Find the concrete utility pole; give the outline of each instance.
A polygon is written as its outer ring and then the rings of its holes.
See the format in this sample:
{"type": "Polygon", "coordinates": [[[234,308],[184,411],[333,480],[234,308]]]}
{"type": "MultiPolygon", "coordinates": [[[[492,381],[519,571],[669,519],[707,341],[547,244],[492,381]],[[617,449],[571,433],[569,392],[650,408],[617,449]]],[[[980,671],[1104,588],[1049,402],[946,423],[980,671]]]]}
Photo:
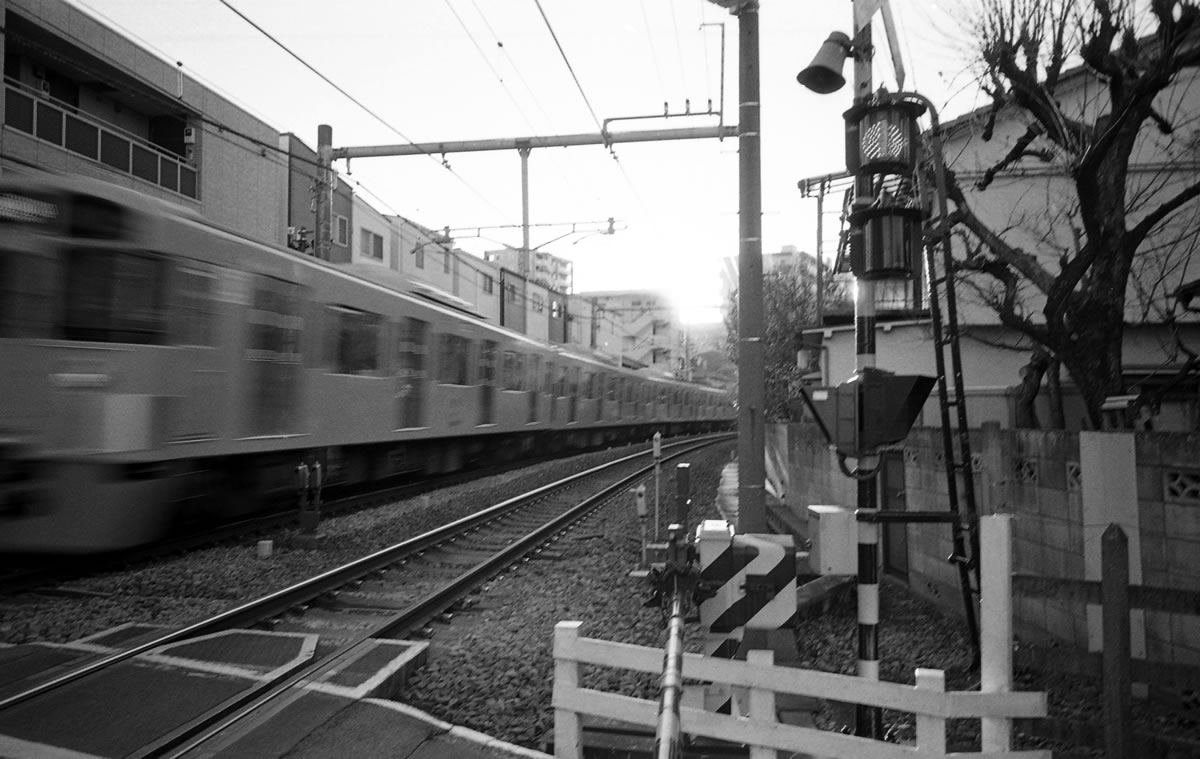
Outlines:
{"type": "Polygon", "coordinates": [[[332,128],[328,125],[318,125],[318,168],[314,191],[316,198],[316,221],[315,246],[317,258],[328,261],[331,257],[332,239],[332,165],[332,128]]]}
{"type": "Polygon", "coordinates": [[[765,509],[765,447],[764,322],[761,229],[759,25],[757,0],[747,0],[733,11],[738,18],[739,50],[739,225],[738,357],[739,379],[738,452],[738,533],[767,533],[765,509]]]}

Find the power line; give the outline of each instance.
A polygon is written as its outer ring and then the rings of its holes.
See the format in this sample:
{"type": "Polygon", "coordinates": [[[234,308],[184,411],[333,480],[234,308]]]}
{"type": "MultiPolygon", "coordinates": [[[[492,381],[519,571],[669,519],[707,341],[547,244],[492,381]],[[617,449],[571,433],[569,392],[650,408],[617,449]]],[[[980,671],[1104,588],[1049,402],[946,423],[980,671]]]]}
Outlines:
{"type": "Polygon", "coordinates": [[[322,73],[279,40],[235,7],[227,0],[218,1],[274,43],[319,78],[390,130],[412,145],[412,140],[376,113],[322,73]]]}
{"type": "Polygon", "coordinates": [[[641,8],[645,30],[656,72],[660,88],[660,93],[665,103],[668,100],[667,93],[661,67],[658,56],[645,4],[645,0],[641,0],[641,8]]]}
{"type": "MultiPolygon", "coordinates": [[[[411,139],[327,77],[259,25],[252,20],[235,7],[227,0],[218,0],[225,6],[287,53],[314,74],[410,145],[417,145],[411,139]]],[[[449,166],[449,164],[426,151],[420,152],[439,164],[477,197],[495,210],[503,213],[502,209],[494,203],[449,166]]]]}
{"type": "Polygon", "coordinates": [[[603,131],[603,126],[584,91],[580,82],[541,4],[540,0],[534,0],[550,34],[556,45],[564,62],[574,81],[578,90],[588,109],[598,130],[603,131]]]}

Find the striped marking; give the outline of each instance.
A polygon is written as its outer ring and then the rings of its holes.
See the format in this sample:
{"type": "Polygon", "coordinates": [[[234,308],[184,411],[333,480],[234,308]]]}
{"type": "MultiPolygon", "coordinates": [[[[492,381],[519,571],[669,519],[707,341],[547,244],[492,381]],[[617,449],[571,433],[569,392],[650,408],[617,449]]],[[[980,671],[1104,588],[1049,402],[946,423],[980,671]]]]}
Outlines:
{"type": "Polygon", "coordinates": [[[790,536],[761,535],[736,535],[716,552],[702,542],[700,580],[718,588],[717,594],[701,603],[701,622],[711,634],[730,633],[743,626],[759,629],[778,629],[794,624],[797,612],[796,601],[795,549],[790,536]]]}

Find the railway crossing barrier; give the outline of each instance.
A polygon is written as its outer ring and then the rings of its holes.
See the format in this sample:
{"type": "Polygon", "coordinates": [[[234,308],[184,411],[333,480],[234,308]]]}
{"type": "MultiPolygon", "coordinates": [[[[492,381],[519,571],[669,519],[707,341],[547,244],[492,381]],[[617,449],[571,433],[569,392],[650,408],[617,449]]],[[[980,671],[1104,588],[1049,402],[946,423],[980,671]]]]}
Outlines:
{"type": "MultiPolygon", "coordinates": [[[[775,665],[772,650],[751,650],[744,662],[696,654],[682,654],[682,675],[685,679],[720,683],[729,688],[746,688],[748,708],[745,716],[717,714],[688,704],[679,705],[679,728],[685,735],[708,738],[748,746],[750,759],[773,759],[780,750],[831,758],[918,759],[946,756],[946,720],[982,718],[984,727],[983,752],[973,756],[1051,759],[1050,750],[1011,750],[1012,719],[1046,717],[1047,700],[1044,692],[1012,692],[1011,605],[1011,550],[1011,516],[997,515],[980,518],[981,536],[988,558],[1000,562],[997,571],[985,571],[994,565],[985,562],[981,580],[982,621],[981,652],[984,677],[979,691],[945,691],[944,672],[933,669],[916,669],[915,686],[775,665]],[[855,703],[916,714],[915,747],[780,722],[775,698],[780,694],[855,703]]],[[[582,621],[563,621],[556,624],[554,641],[555,677],[552,703],[555,710],[554,745],[557,759],[582,759],[585,716],[652,730],[658,725],[658,702],[582,687],[582,667],[597,666],[656,674],[663,673],[665,650],[581,637],[582,621]]]]}

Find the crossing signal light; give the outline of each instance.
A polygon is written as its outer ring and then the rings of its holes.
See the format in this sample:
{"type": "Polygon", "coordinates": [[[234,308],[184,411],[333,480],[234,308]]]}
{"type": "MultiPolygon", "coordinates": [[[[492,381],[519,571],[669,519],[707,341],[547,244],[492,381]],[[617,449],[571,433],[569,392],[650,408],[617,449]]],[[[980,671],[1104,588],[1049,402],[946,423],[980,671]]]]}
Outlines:
{"type": "Polygon", "coordinates": [[[933,386],[936,378],[923,375],[898,375],[879,369],[866,367],[835,387],[816,390],[812,395],[813,406],[827,428],[833,444],[844,455],[854,458],[875,454],[882,447],[899,443],[907,437],[933,386]]]}

